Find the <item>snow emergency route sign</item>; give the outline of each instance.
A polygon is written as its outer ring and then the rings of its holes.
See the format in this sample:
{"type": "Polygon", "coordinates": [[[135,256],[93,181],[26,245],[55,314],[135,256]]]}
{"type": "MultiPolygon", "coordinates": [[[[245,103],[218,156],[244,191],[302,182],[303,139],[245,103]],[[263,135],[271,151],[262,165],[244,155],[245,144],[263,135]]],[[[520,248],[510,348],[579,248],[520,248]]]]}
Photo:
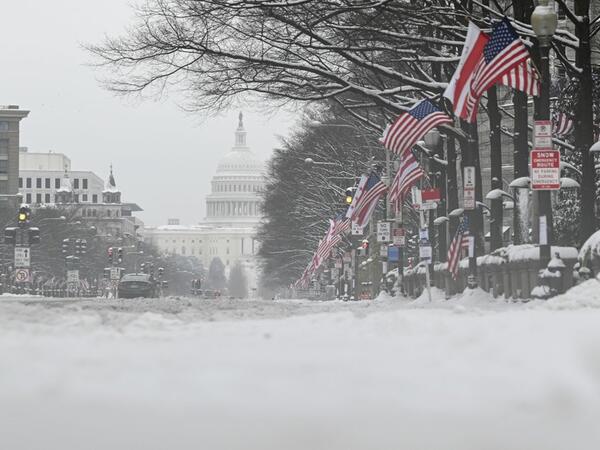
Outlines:
{"type": "Polygon", "coordinates": [[[533,190],[556,190],[560,189],[560,152],[557,150],[542,150],[536,149],[531,151],[531,165],[532,171],[531,186],[533,190]]]}

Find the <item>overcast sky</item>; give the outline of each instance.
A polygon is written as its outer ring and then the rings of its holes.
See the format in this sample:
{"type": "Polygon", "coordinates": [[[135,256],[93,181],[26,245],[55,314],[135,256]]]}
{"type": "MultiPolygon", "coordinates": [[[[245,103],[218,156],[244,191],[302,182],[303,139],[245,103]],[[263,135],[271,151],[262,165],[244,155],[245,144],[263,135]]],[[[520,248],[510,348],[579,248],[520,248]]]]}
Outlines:
{"type": "MultiPolygon", "coordinates": [[[[36,0],[3,1],[0,35],[2,51],[2,67],[0,71],[0,104],[14,104],[31,111],[30,116],[21,122],[21,144],[33,152],[59,152],[71,157],[73,170],[91,170],[106,179],[110,162],[114,165],[115,178],[125,200],[138,203],[145,211],[139,215],[148,225],[161,225],[170,217],[179,217],[185,223],[196,223],[204,218],[204,196],[210,191],[210,181],[219,159],[233,146],[238,111],[229,111],[215,119],[205,119],[185,113],[178,108],[181,99],[168,98],[158,102],[116,97],[99,86],[98,79],[103,75],[87,65],[92,57],[80,46],[100,42],[105,34],[120,34],[132,20],[132,10],[129,0],[105,0],[98,2],[75,0],[55,0],[51,2],[36,0]]],[[[278,146],[276,135],[286,135],[295,120],[291,114],[281,113],[267,118],[258,111],[244,110],[249,146],[263,159],[267,159],[273,148],[278,146]]]]}

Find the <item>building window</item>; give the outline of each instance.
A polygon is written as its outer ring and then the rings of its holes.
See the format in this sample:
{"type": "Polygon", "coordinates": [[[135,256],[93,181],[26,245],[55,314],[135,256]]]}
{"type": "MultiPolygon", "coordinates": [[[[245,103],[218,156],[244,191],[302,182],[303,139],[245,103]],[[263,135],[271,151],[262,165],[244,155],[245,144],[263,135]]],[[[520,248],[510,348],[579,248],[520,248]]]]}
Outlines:
{"type": "Polygon", "coordinates": [[[0,160],[0,173],[4,174],[8,173],[8,161],[6,160],[0,160]]]}
{"type": "Polygon", "coordinates": [[[7,121],[0,121],[0,132],[7,132],[9,129],[9,122],[7,121]]]}
{"type": "Polygon", "coordinates": [[[36,188],[41,189],[42,187],[42,178],[36,178],[36,188]]]}
{"type": "Polygon", "coordinates": [[[46,195],[45,193],[45,203],[51,203],[51,195],[47,193],[46,195]]]}
{"type": "Polygon", "coordinates": [[[77,203],[79,202],[79,196],[80,195],[76,194],[74,196],[74,202],[77,203]]]}
{"type": "Polygon", "coordinates": [[[55,178],[55,189],[59,189],[61,185],[61,179],[59,178],[55,178]]]}
{"type": "Polygon", "coordinates": [[[75,178],[73,181],[73,185],[75,189],[79,189],[79,179],[75,178]]]}
{"type": "Polygon", "coordinates": [[[228,248],[226,248],[226,254],[229,255],[230,251],[230,249],[228,248]]]}
{"type": "Polygon", "coordinates": [[[37,193],[36,196],[36,202],[37,204],[41,204],[42,202],[42,195],[41,193],[37,193]]]}
{"type": "Polygon", "coordinates": [[[82,179],[82,188],[85,190],[89,189],[88,188],[88,179],[82,179]]]}
{"type": "Polygon", "coordinates": [[[0,180],[0,194],[8,194],[8,181],[6,180],[0,180]]]}
{"type": "Polygon", "coordinates": [[[186,249],[183,245],[181,248],[181,254],[184,255],[186,254],[186,249]]]}
{"type": "Polygon", "coordinates": [[[26,203],[31,204],[32,198],[31,193],[27,193],[26,196],[26,203]]]}
{"type": "Polygon", "coordinates": [[[0,155],[5,155],[7,156],[9,152],[9,140],[7,139],[0,139],[0,155]]]}
{"type": "Polygon", "coordinates": [[[92,202],[94,203],[98,203],[98,196],[97,194],[93,194],[92,197],[92,202]]]}
{"type": "Polygon", "coordinates": [[[26,178],[26,186],[27,188],[31,188],[32,186],[32,179],[30,178],[26,178]]]}
{"type": "Polygon", "coordinates": [[[46,189],[50,189],[51,187],[51,179],[49,178],[45,178],[44,183],[46,184],[44,184],[46,189]]]}
{"type": "Polygon", "coordinates": [[[19,177],[19,183],[18,181],[19,188],[22,188],[23,186],[23,181],[22,177],[19,177]]]}
{"type": "Polygon", "coordinates": [[[83,194],[82,196],[82,200],[83,202],[87,202],[88,200],[88,196],[87,194],[83,194]]]}

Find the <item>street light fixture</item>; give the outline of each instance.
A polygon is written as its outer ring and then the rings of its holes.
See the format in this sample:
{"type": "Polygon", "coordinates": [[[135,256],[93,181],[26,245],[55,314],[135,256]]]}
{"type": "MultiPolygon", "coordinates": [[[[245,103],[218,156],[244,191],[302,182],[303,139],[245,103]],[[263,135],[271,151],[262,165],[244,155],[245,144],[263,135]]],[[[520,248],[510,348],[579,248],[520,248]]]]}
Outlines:
{"type": "Polygon", "coordinates": [[[487,193],[485,198],[488,200],[496,200],[500,199],[504,197],[510,198],[514,203],[515,201],[515,197],[506,192],[501,189],[493,189],[487,193]]]}
{"type": "Polygon", "coordinates": [[[439,226],[449,221],[449,218],[446,216],[439,216],[441,217],[437,217],[433,222],[435,226],[439,226]]]}
{"type": "Polygon", "coordinates": [[[560,185],[561,189],[578,189],[580,188],[580,184],[575,180],[571,178],[567,177],[561,177],[560,180],[560,185]]]}
{"type": "Polygon", "coordinates": [[[600,153],[600,141],[596,141],[590,148],[589,151],[592,153],[600,153]]]}
{"type": "Polygon", "coordinates": [[[531,182],[530,178],[525,176],[526,177],[520,177],[513,180],[509,185],[510,188],[515,189],[528,189],[530,186],[531,182]]]}

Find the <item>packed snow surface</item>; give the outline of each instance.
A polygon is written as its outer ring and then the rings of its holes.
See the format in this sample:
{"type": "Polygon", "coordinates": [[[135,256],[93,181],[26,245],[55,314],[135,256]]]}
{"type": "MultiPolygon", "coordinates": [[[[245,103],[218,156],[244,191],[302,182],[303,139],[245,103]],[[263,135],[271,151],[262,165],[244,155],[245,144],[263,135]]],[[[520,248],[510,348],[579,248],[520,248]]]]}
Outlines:
{"type": "Polygon", "coordinates": [[[472,450],[541,449],[599,449],[600,439],[600,282],[592,279],[569,293],[547,302],[507,303],[478,290],[446,301],[441,290],[415,300],[382,296],[371,302],[313,302],[301,300],[210,300],[169,298],[158,300],[56,300],[5,296],[0,298],[0,448],[10,450],[163,449],[258,449],[262,450],[443,449],[472,450]]]}

